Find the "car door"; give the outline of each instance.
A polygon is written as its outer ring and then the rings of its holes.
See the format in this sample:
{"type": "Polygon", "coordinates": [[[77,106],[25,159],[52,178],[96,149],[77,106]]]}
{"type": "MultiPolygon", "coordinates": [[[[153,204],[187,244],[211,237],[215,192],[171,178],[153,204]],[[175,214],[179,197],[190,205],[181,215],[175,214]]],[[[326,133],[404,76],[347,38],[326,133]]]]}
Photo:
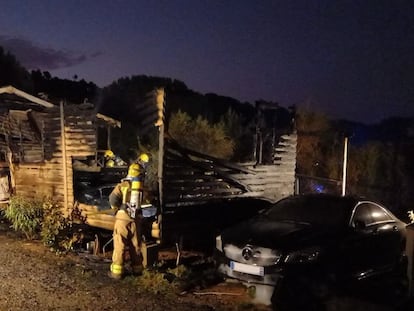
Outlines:
{"type": "Polygon", "coordinates": [[[364,256],[361,261],[367,270],[377,271],[379,269],[385,268],[393,264],[396,258],[398,258],[400,250],[400,234],[395,219],[381,206],[373,202],[365,201],[360,203],[356,206],[351,223],[354,228],[358,237],[365,241],[366,250],[361,252],[364,256]]]}
{"type": "Polygon", "coordinates": [[[372,217],[371,212],[368,206],[364,204],[357,204],[354,208],[351,218],[349,221],[349,230],[343,242],[340,246],[344,272],[350,276],[357,278],[363,278],[372,268],[376,263],[373,262],[378,253],[376,247],[377,242],[375,241],[376,237],[373,229],[366,226],[372,223],[372,217]]]}

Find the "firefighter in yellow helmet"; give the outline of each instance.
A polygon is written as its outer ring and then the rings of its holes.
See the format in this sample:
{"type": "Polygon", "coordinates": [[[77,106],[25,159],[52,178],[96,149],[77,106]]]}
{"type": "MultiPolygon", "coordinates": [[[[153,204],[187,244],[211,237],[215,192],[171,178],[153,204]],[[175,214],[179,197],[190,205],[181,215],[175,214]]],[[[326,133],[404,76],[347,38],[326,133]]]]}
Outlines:
{"type": "Polygon", "coordinates": [[[148,155],[149,154],[144,153],[140,155],[137,160],[137,163],[145,169],[147,165],[148,164],[150,159],[148,155]]]}
{"type": "Polygon", "coordinates": [[[143,195],[143,186],[145,175],[145,167],[149,161],[148,155],[142,153],[136,162],[129,166],[127,177],[122,180],[121,183],[117,184],[109,196],[109,201],[112,208],[116,210],[115,221],[113,235],[113,241],[114,247],[109,276],[115,279],[120,279],[124,274],[124,262],[126,250],[128,249],[131,262],[132,274],[139,275],[142,271],[142,257],[140,249],[141,245],[141,227],[142,215],[141,206],[143,195]]]}
{"type": "Polygon", "coordinates": [[[114,167],[115,163],[114,158],[115,160],[115,154],[111,151],[113,150],[106,150],[104,153],[105,167],[114,167]]]}

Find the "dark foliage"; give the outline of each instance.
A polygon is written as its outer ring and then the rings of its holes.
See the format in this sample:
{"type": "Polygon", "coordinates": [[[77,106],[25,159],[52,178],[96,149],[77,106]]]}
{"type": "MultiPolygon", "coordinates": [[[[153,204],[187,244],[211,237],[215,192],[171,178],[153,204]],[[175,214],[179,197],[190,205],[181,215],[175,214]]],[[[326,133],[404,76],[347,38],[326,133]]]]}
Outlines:
{"type": "Polygon", "coordinates": [[[254,107],[247,103],[242,103],[233,98],[211,94],[202,95],[189,89],[184,83],[178,80],[166,78],[141,75],[128,78],[122,78],[103,89],[101,101],[98,105],[100,112],[122,120],[134,123],[139,117],[137,106],[145,100],[147,94],[157,87],[161,87],[165,88],[167,106],[166,107],[166,117],[179,110],[184,111],[192,117],[200,116],[211,122],[215,123],[219,121],[221,116],[225,114],[230,108],[244,115],[254,116],[254,107]]]}
{"type": "Polygon", "coordinates": [[[93,82],[87,82],[82,79],[78,81],[74,80],[62,79],[54,77],[52,78],[49,72],[42,72],[39,70],[31,71],[31,78],[33,82],[33,90],[35,94],[43,94],[47,95],[48,99],[55,102],[62,100],[75,104],[79,104],[85,102],[89,102],[93,103],[97,97],[99,89],[93,82]]]}
{"type": "Polygon", "coordinates": [[[15,56],[8,52],[5,52],[3,48],[0,45],[0,87],[2,86],[11,85],[18,88],[23,90],[29,92],[33,91],[33,84],[30,75],[26,69],[20,65],[20,63],[16,60],[15,56]]]}
{"type": "Polygon", "coordinates": [[[46,71],[35,70],[30,73],[23,67],[11,53],[7,52],[0,46],[0,87],[10,85],[34,95],[39,96],[52,102],[56,103],[61,100],[65,100],[73,104],[79,104],[87,101],[92,103],[96,100],[99,93],[99,88],[92,82],[87,82],[82,79],[78,81],[76,80],[61,79],[56,77],[52,77],[50,73],[46,71]]]}

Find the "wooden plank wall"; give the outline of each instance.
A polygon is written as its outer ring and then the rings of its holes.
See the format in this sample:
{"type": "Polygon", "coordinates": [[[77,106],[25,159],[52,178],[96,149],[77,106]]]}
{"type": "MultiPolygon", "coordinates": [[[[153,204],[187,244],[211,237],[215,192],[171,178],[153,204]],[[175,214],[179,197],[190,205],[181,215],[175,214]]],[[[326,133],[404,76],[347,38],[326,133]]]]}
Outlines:
{"type": "Polygon", "coordinates": [[[269,165],[255,165],[255,163],[240,163],[236,165],[222,161],[190,151],[167,142],[165,151],[163,185],[165,210],[174,209],[180,206],[193,205],[208,200],[220,198],[245,197],[263,197],[275,201],[294,193],[297,137],[296,132],[289,135],[281,136],[275,149],[273,163],[269,165]]]}
{"type": "MultiPolygon", "coordinates": [[[[52,108],[47,113],[36,115],[43,120],[44,130],[44,163],[21,163],[14,165],[14,177],[16,181],[16,193],[24,196],[28,198],[35,198],[50,197],[64,206],[64,171],[62,155],[63,151],[61,132],[60,116],[60,112],[58,108],[52,108]]],[[[74,108],[70,107],[65,107],[64,111],[65,115],[65,127],[66,157],[65,161],[67,178],[67,199],[69,208],[74,204],[72,156],[94,156],[96,149],[96,140],[95,117],[93,112],[87,113],[78,111],[74,108]]],[[[41,154],[42,148],[38,148],[38,156],[41,154]]],[[[33,145],[30,152],[35,153],[35,149],[33,145]]],[[[27,144],[24,148],[28,148],[27,144]]]]}
{"type": "Polygon", "coordinates": [[[251,188],[251,193],[246,193],[243,195],[251,196],[251,195],[264,197],[274,201],[276,201],[286,196],[294,194],[296,163],[296,156],[297,136],[296,132],[291,134],[282,136],[275,150],[275,155],[273,161],[273,165],[259,165],[255,166],[246,162],[244,166],[255,173],[249,176],[243,175],[234,176],[246,184],[251,188]]]}

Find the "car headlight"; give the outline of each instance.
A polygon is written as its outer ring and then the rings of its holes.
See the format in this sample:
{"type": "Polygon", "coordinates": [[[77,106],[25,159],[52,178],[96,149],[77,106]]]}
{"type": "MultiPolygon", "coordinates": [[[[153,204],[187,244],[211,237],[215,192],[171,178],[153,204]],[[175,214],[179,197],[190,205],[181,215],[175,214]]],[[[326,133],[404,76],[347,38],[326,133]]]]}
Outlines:
{"type": "Polygon", "coordinates": [[[286,256],[284,261],[287,263],[297,263],[312,262],[317,260],[320,254],[320,248],[318,247],[309,247],[311,248],[307,248],[296,251],[294,251],[290,253],[286,256]]]}
{"type": "Polygon", "coordinates": [[[216,249],[220,251],[221,252],[223,252],[223,247],[222,242],[221,235],[220,235],[216,237],[216,249]]]}

